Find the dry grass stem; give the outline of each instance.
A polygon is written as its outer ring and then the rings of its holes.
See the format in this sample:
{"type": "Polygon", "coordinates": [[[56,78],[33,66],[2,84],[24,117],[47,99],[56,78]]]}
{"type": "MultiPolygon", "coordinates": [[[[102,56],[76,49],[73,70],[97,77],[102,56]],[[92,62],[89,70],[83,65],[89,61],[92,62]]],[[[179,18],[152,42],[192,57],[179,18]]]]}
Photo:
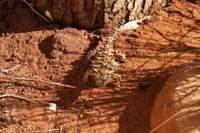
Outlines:
{"type": "MultiPolygon", "coordinates": [[[[171,43],[173,44],[169,46],[160,52],[160,54],[155,56],[156,57],[152,57],[152,58],[147,60],[146,62],[145,60],[145,63],[142,68],[139,69],[137,75],[136,73],[135,79],[140,75],[145,68],[147,64],[148,65],[151,61],[157,60],[155,59],[165,58],[178,55],[181,54],[192,52],[199,51],[200,49],[200,48],[197,48],[185,51],[175,53],[175,54],[163,56],[161,56],[159,55],[168,51],[166,50],[170,50],[168,49],[175,47],[173,46],[179,45],[179,44],[184,42],[192,38],[196,37],[200,35],[200,33],[196,33],[198,34],[195,34],[186,38],[183,39],[176,43],[171,43]]],[[[126,60],[126,62],[132,62],[127,60],[126,60]]]]}
{"type": "Polygon", "coordinates": [[[76,87],[75,86],[63,84],[55,82],[47,81],[40,79],[25,78],[17,77],[12,77],[4,76],[0,76],[0,78],[7,79],[21,80],[28,81],[42,82],[48,84],[56,85],[59,86],[63,86],[64,87],[76,89],[76,87]]]}
{"type": "Polygon", "coordinates": [[[17,66],[10,68],[4,69],[0,69],[0,72],[4,73],[8,73],[9,71],[13,71],[20,67],[22,65],[17,65],[17,66]]]}
{"type": "Polygon", "coordinates": [[[3,98],[8,98],[6,97],[10,98],[9,97],[13,98],[27,101],[38,105],[40,104],[32,100],[19,96],[11,94],[2,94],[4,95],[0,95],[0,99],[3,98]]]}
{"type": "Polygon", "coordinates": [[[50,21],[39,13],[25,0],[23,0],[30,8],[31,10],[42,18],[47,22],[50,23],[50,21]]]}
{"type": "Polygon", "coordinates": [[[169,122],[170,121],[183,112],[185,111],[183,110],[192,106],[198,102],[200,101],[196,101],[194,102],[193,102],[182,108],[183,109],[179,111],[174,114],[166,120],[150,131],[150,133],[153,133],[158,129],[169,122]]]}
{"type": "Polygon", "coordinates": [[[51,129],[47,130],[35,131],[35,133],[43,133],[44,131],[44,133],[56,131],[60,131],[62,133],[61,131],[63,130],[60,129],[51,129]]]}
{"type": "Polygon", "coordinates": [[[158,129],[167,123],[181,113],[182,113],[183,110],[179,111],[166,120],[156,127],[149,132],[152,133],[153,133],[158,129]]]}

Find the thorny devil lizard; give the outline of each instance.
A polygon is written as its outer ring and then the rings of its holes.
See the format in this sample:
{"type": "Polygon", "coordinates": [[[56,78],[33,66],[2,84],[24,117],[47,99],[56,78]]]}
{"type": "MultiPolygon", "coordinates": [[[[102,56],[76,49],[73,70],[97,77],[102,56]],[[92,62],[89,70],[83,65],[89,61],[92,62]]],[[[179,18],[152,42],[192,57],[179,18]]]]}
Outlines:
{"type": "Polygon", "coordinates": [[[116,71],[118,67],[120,62],[124,62],[126,61],[126,57],[124,53],[122,53],[119,51],[114,49],[113,43],[116,36],[118,32],[122,32],[128,30],[132,30],[137,29],[138,25],[138,22],[142,22],[143,20],[148,19],[154,18],[154,16],[146,16],[141,19],[136,20],[128,22],[125,24],[118,27],[120,28],[114,29],[114,32],[108,38],[107,43],[100,47],[90,51],[87,56],[87,59],[91,62],[90,65],[90,69],[87,70],[82,80],[84,81],[82,82],[86,82],[88,81],[88,77],[91,76],[93,77],[97,86],[106,86],[109,82],[114,81],[116,81],[115,90],[120,90],[121,86],[121,77],[116,71]]]}
{"type": "Polygon", "coordinates": [[[121,77],[116,71],[118,67],[120,62],[124,62],[126,58],[125,54],[115,49],[113,45],[114,39],[116,36],[118,32],[118,30],[114,30],[114,31],[108,38],[107,43],[93,50],[89,51],[87,58],[90,62],[90,67],[86,72],[82,80],[85,84],[88,80],[89,75],[90,76],[95,80],[95,84],[98,86],[105,86],[110,82],[114,81],[116,82],[115,86],[115,90],[120,90],[122,84],[121,83],[121,77]]]}

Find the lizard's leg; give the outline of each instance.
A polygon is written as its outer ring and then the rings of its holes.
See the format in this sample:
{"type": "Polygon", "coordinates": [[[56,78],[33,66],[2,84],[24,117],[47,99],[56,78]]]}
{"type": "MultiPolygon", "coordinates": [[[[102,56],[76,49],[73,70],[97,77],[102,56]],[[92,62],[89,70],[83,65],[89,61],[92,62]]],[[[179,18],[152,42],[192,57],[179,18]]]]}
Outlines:
{"type": "Polygon", "coordinates": [[[121,76],[118,74],[114,74],[113,76],[113,80],[116,80],[116,83],[115,90],[119,91],[122,85],[121,80],[121,76]]]}
{"type": "Polygon", "coordinates": [[[83,83],[86,83],[87,82],[90,75],[92,75],[93,71],[90,69],[86,71],[82,79],[83,83]]]}

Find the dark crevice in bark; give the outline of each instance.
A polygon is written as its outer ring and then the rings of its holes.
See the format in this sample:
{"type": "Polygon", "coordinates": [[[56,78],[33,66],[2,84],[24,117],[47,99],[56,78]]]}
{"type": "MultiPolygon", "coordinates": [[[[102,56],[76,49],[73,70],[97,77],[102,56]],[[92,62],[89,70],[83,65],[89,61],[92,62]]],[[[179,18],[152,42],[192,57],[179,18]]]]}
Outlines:
{"type": "Polygon", "coordinates": [[[126,3],[125,4],[127,12],[125,16],[125,22],[128,22],[129,21],[130,11],[128,8],[128,6],[129,2],[127,0],[125,1],[126,3]]]}
{"type": "Polygon", "coordinates": [[[74,20],[73,5],[73,0],[70,0],[70,3],[69,3],[71,10],[72,21],[70,26],[73,26],[74,20]]]}
{"type": "Polygon", "coordinates": [[[67,9],[68,2],[67,4],[68,0],[65,0],[65,5],[66,5],[63,13],[61,19],[61,24],[63,24],[63,19],[66,13],[67,9]]]}
{"type": "Polygon", "coordinates": [[[109,11],[113,12],[114,7],[117,1],[118,0],[114,1],[112,5],[111,6],[111,10],[109,11]]]}
{"type": "Polygon", "coordinates": [[[52,12],[53,10],[53,0],[51,0],[50,4],[50,8],[52,12]]]}
{"type": "Polygon", "coordinates": [[[103,0],[101,0],[101,5],[100,3],[99,8],[97,12],[95,17],[96,17],[94,21],[94,29],[103,27],[104,25],[105,12],[104,8],[105,10],[105,1],[103,0]]]}
{"type": "Polygon", "coordinates": [[[143,0],[142,9],[144,9],[146,2],[146,0],[143,0]]]}
{"type": "Polygon", "coordinates": [[[145,3],[146,5],[146,0],[143,0],[142,7],[142,13],[144,13],[145,3]]]}
{"type": "Polygon", "coordinates": [[[88,2],[87,4],[87,0],[84,0],[84,10],[87,11],[88,14],[87,6],[88,2]]]}

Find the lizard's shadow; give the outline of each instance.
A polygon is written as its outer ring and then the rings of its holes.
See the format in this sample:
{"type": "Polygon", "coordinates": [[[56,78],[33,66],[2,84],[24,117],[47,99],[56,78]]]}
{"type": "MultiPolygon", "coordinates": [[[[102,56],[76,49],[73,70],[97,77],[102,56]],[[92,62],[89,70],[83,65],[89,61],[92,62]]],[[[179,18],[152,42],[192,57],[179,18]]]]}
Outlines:
{"type": "Polygon", "coordinates": [[[69,84],[77,87],[75,88],[77,89],[70,89],[72,88],[67,89],[63,88],[64,89],[58,89],[56,92],[59,98],[59,100],[55,101],[57,105],[64,109],[65,109],[70,106],[73,106],[73,104],[76,104],[76,100],[80,95],[82,90],[87,90],[93,87],[94,87],[94,82],[88,81],[90,82],[84,83],[83,84],[82,79],[89,66],[89,65],[86,60],[88,52],[96,47],[100,39],[100,38],[96,37],[94,37],[90,39],[91,40],[90,44],[88,48],[81,58],[80,59],[75,61],[71,63],[71,65],[73,68],[72,70],[67,72],[67,76],[65,76],[64,84],[69,84]]]}

